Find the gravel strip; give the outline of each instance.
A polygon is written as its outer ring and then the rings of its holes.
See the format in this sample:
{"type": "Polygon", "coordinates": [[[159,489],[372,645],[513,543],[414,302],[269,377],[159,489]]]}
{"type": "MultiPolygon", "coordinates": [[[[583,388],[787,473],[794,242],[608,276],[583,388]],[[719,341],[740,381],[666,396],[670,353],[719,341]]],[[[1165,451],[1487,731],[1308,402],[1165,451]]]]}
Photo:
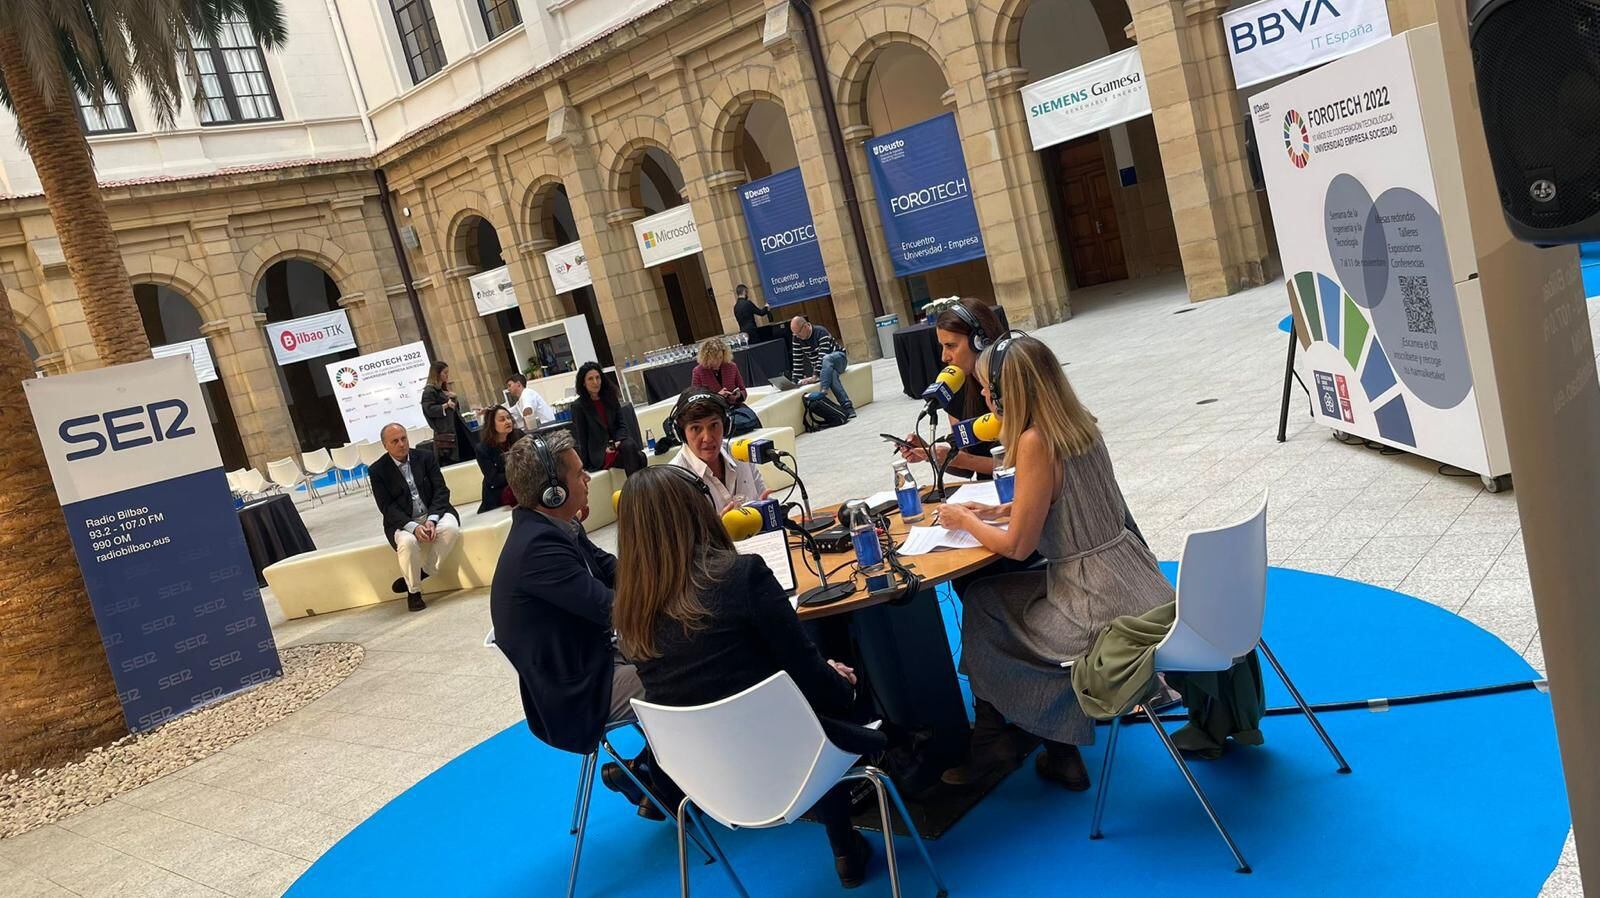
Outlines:
{"type": "Polygon", "coordinates": [[[24,774],[14,771],[0,775],[0,840],[76,814],[211,756],[260,731],[331,690],[353,672],[364,657],[364,648],[353,643],[329,643],[280,648],[285,676],[253,690],[176,719],[152,731],[126,737],[95,750],[76,763],[24,774]]]}

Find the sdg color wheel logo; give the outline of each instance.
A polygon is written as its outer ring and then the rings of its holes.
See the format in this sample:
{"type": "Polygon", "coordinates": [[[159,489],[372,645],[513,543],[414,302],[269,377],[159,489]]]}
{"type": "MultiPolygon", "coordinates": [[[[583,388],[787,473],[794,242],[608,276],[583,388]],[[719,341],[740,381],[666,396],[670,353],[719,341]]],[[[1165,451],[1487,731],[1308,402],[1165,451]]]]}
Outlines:
{"type": "Polygon", "coordinates": [[[1309,132],[1304,120],[1296,110],[1290,110],[1285,117],[1283,129],[1285,144],[1290,160],[1296,168],[1303,169],[1308,165],[1311,153],[1311,146],[1309,132]]]}
{"type": "Polygon", "coordinates": [[[358,372],[352,367],[347,366],[339,368],[335,375],[335,380],[338,386],[343,389],[351,389],[355,387],[358,381],[358,372]]]}

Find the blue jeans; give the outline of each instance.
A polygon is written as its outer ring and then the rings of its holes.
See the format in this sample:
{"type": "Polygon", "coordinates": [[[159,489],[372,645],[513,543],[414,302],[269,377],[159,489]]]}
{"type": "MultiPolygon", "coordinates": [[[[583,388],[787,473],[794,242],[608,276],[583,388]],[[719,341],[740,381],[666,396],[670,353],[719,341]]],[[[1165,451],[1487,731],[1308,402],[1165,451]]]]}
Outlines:
{"type": "Polygon", "coordinates": [[[854,407],[844,388],[841,377],[847,365],[846,354],[840,350],[822,356],[818,374],[820,388],[833,394],[842,408],[848,411],[854,407]]]}

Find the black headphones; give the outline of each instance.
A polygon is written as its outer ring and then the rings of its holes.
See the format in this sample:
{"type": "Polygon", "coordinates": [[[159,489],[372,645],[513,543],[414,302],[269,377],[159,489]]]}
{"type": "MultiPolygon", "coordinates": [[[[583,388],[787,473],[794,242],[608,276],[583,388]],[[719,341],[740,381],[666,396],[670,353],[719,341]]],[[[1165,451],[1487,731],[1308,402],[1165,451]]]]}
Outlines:
{"type": "Polygon", "coordinates": [[[719,394],[700,387],[692,387],[681,393],[663,427],[666,433],[681,444],[686,441],[679,423],[679,418],[692,404],[700,402],[710,402],[718,409],[723,426],[725,437],[732,434],[733,426],[730,408],[726,400],[719,394]]]}
{"type": "Polygon", "coordinates": [[[714,501],[710,488],[701,478],[688,469],[672,464],[661,466],[672,470],[686,478],[697,490],[703,496],[709,501],[714,501]]]}
{"type": "Polygon", "coordinates": [[[974,314],[961,303],[959,302],[950,306],[950,310],[969,327],[969,342],[974,352],[981,352],[991,344],[991,339],[974,314]]]}
{"type": "Polygon", "coordinates": [[[1028,333],[1018,330],[1010,330],[992,348],[988,365],[988,381],[989,395],[994,405],[997,414],[1004,415],[1001,387],[1001,380],[1005,356],[1017,339],[1029,338],[1028,333]]]}
{"type": "Polygon", "coordinates": [[[550,509],[560,508],[567,501],[568,495],[566,488],[557,477],[555,459],[543,437],[531,436],[533,448],[545,472],[546,478],[539,495],[539,504],[545,508],[550,509]]]}

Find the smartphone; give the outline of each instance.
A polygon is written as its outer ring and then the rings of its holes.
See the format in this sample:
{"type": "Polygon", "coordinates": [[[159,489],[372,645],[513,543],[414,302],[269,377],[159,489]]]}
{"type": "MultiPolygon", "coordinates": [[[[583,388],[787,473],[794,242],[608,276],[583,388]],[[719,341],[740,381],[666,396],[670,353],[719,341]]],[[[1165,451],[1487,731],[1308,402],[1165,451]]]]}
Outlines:
{"type": "Polygon", "coordinates": [[[908,450],[918,448],[915,444],[909,442],[901,438],[885,433],[880,433],[881,438],[894,444],[897,449],[902,450],[908,450]]]}

